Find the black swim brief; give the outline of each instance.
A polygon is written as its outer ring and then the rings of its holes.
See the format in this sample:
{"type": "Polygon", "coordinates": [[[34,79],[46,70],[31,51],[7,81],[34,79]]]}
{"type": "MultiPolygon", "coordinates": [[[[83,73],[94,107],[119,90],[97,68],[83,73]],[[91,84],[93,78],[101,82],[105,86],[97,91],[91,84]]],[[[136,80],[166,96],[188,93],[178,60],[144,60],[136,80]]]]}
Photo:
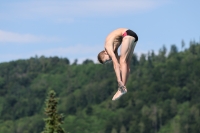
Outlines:
{"type": "Polygon", "coordinates": [[[131,36],[135,38],[135,42],[139,41],[138,40],[138,37],[136,33],[131,30],[128,30],[122,35],[123,37],[127,36],[131,36]]]}

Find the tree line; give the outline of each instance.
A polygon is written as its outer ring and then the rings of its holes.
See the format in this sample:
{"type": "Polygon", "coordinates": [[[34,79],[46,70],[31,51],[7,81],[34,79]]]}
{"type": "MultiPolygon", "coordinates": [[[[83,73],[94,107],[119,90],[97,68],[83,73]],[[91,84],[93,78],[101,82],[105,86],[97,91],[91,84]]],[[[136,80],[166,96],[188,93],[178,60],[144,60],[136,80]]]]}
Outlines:
{"type": "Polygon", "coordinates": [[[177,45],[171,45],[169,52],[164,45],[158,52],[150,51],[137,57],[136,53],[132,56],[130,77],[127,83],[128,93],[117,101],[113,102],[112,97],[117,90],[117,84],[115,75],[112,64],[101,65],[88,59],[81,64],[77,64],[77,59],[72,63],[66,58],[36,56],[26,60],[18,60],[4,63],[0,63],[0,133],[38,133],[43,131],[45,127],[45,123],[43,119],[45,118],[44,110],[45,106],[45,100],[49,91],[53,89],[59,98],[58,106],[58,114],[64,114],[62,128],[66,131],[72,133],[172,133],[176,132],[183,133],[200,133],[200,87],[200,68],[200,44],[191,40],[189,48],[184,48],[184,44],[182,41],[182,48],[179,52],[177,45]]]}

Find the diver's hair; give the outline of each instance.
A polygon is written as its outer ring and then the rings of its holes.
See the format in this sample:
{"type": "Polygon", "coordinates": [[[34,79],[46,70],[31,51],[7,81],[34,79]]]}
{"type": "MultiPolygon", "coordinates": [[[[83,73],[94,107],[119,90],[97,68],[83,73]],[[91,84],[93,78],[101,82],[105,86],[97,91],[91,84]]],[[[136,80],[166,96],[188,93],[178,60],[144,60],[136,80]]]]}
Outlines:
{"type": "Polygon", "coordinates": [[[102,59],[104,58],[105,54],[104,53],[105,51],[104,50],[102,51],[98,54],[98,60],[102,65],[104,63],[102,59]]]}

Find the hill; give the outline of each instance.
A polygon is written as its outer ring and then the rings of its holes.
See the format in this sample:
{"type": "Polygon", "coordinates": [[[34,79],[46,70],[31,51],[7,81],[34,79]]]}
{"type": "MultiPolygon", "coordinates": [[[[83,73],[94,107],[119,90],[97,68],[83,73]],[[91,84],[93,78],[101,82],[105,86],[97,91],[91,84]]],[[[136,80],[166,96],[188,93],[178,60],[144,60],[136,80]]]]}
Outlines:
{"type": "Polygon", "coordinates": [[[127,85],[128,93],[115,102],[111,101],[112,97],[117,90],[117,84],[115,75],[112,64],[103,65],[95,64],[89,60],[84,61],[83,64],[70,63],[67,58],[63,58],[53,57],[47,58],[43,56],[31,58],[27,60],[19,60],[0,64],[0,133],[37,133],[41,132],[44,126],[44,101],[49,90],[53,89],[59,98],[58,111],[65,115],[63,128],[70,133],[172,133],[176,132],[185,133],[200,133],[200,87],[200,68],[200,44],[195,42],[191,42],[190,47],[182,51],[178,51],[176,46],[172,45],[169,53],[164,46],[160,49],[157,55],[152,51],[146,54],[142,54],[139,58],[135,55],[132,56],[131,73],[127,85]]]}

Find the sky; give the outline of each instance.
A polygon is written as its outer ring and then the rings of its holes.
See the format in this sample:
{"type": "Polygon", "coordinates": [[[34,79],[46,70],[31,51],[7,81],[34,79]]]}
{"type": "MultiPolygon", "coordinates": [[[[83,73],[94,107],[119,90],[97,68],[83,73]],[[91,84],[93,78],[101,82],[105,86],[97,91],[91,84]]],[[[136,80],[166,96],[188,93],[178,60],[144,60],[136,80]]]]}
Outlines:
{"type": "Polygon", "coordinates": [[[199,16],[200,10],[199,6],[200,2],[199,0],[72,0],[8,0],[10,1],[2,0],[0,2],[0,63],[4,62],[8,62],[21,59],[28,59],[32,57],[40,56],[51,57],[56,56],[62,58],[68,58],[72,64],[76,58],[80,64],[86,59],[90,59],[97,63],[97,54],[104,49],[104,44],[106,36],[112,31],[118,28],[127,28],[135,31],[138,35],[139,39],[134,51],[137,55],[146,54],[150,51],[158,52],[163,46],[166,46],[168,51],[170,50],[170,45],[175,44],[181,51],[181,41],[183,40],[188,48],[190,41],[195,40],[196,42],[200,42],[200,18],[199,16]]]}

